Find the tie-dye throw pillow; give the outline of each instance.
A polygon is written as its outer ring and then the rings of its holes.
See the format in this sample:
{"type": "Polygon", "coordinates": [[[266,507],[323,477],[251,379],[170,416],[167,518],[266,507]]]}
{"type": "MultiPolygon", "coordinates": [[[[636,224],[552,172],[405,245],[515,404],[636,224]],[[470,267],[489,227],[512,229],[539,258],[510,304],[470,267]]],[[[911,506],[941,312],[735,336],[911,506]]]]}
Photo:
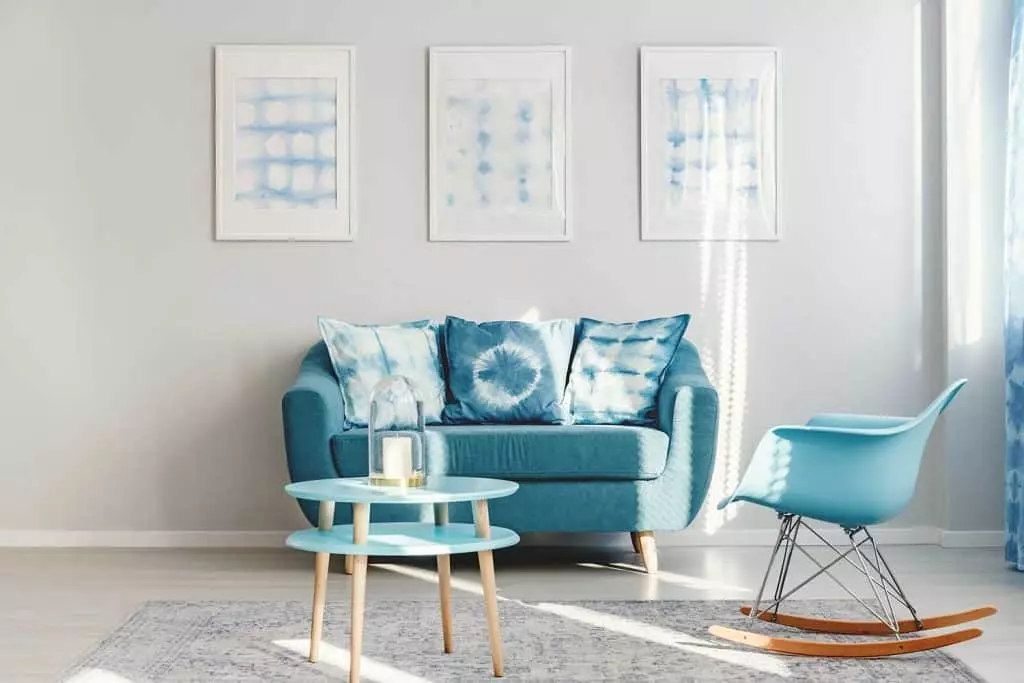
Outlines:
{"type": "Polygon", "coordinates": [[[685,315],[628,323],[609,323],[585,318],[581,319],[579,340],[572,364],[568,390],[574,422],[580,424],[652,424],[655,418],[656,401],[662,378],[685,332],[690,316],[685,315]]]}
{"type": "Polygon", "coordinates": [[[570,413],[565,403],[565,387],[575,328],[574,321],[566,319],[535,323],[504,321],[477,323],[449,316],[445,324],[445,342],[450,396],[454,399],[444,409],[444,421],[452,423],[567,423],[570,413]]]}
{"type": "Polygon", "coordinates": [[[445,391],[438,344],[439,325],[428,320],[385,326],[356,325],[322,317],[317,320],[341,388],[345,406],[345,427],[364,427],[368,425],[370,396],[373,389],[380,380],[390,375],[403,375],[411,381],[423,398],[425,418],[427,423],[439,423],[444,405],[445,391]]]}

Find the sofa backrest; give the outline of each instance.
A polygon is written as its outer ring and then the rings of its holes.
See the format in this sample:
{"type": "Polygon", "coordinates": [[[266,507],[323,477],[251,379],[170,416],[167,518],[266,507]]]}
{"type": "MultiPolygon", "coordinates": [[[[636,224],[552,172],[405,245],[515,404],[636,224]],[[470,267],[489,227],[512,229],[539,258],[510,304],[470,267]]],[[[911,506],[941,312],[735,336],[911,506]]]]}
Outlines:
{"type": "Polygon", "coordinates": [[[666,371],[665,376],[674,375],[697,375],[704,374],[704,370],[702,366],[697,347],[690,341],[683,336],[666,371]]]}

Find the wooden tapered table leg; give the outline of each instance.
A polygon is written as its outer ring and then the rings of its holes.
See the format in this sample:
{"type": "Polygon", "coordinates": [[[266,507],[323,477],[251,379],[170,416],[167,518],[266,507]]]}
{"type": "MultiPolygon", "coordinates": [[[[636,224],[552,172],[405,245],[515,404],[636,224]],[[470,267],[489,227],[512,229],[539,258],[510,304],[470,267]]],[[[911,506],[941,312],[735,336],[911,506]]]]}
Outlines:
{"type": "MultiPolygon", "coordinates": [[[[492,550],[478,551],[478,558],[485,601],[485,609],[488,626],[493,668],[495,677],[502,677],[504,673],[502,648],[500,636],[500,628],[498,616],[495,574],[492,550]]],[[[488,505],[486,500],[473,501],[474,509],[474,517],[476,536],[482,538],[490,538],[490,529],[488,505]]]]}
{"type": "MultiPolygon", "coordinates": [[[[357,683],[360,675],[361,654],[363,635],[363,621],[365,602],[365,589],[368,558],[366,554],[354,555],[351,602],[350,671],[349,679],[350,683],[357,683]]],[[[370,507],[369,503],[355,503],[353,507],[353,543],[362,544],[366,543],[368,534],[370,507]]]]}
{"type": "MultiPolygon", "coordinates": [[[[445,653],[451,653],[453,648],[451,600],[451,575],[450,554],[437,555],[437,568],[439,581],[440,603],[442,625],[443,647],[445,653]]],[[[446,503],[434,504],[434,517],[436,526],[443,526],[448,524],[448,507],[446,503]]]]}
{"type": "MultiPolygon", "coordinates": [[[[348,575],[352,575],[354,566],[354,559],[355,559],[353,555],[344,555],[344,573],[348,575]]],[[[353,508],[353,520],[354,518],[354,506],[353,508]]]]}
{"type": "Polygon", "coordinates": [[[630,532],[630,538],[633,549],[635,553],[639,554],[642,552],[639,539],[639,532],[630,532]]]}
{"type": "MultiPolygon", "coordinates": [[[[330,554],[326,552],[317,552],[315,556],[315,568],[312,623],[310,637],[309,660],[312,664],[317,661],[322,632],[330,554]]],[[[321,531],[330,531],[333,527],[335,503],[330,501],[322,501],[319,505],[319,513],[318,526],[321,531]]]]}
{"type": "Polygon", "coordinates": [[[289,535],[286,542],[289,547],[316,554],[313,608],[309,660],[316,663],[322,637],[329,560],[332,553],[348,557],[352,563],[349,683],[357,683],[360,677],[368,562],[369,555],[437,555],[443,641],[445,652],[453,651],[451,554],[478,553],[494,675],[500,677],[504,672],[493,550],[514,546],[520,539],[515,531],[490,525],[487,500],[513,495],[519,487],[515,482],[488,479],[438,476],[411,491],[389,490],[386,498],[363,477],[294,482],[284,487],[287,493],[298,499],[320,502],[318,528],[299,530],[289,535]],[[395,522],[370,525],[371,503],[434,505],[434,522],[395,522]],[[474,525],[450,522],[448,506],[452,503],[470,503],[474,505],[474,525]],[[353,505],[353,523],[340,528],[333,526],[336,503],[353,505]]]}

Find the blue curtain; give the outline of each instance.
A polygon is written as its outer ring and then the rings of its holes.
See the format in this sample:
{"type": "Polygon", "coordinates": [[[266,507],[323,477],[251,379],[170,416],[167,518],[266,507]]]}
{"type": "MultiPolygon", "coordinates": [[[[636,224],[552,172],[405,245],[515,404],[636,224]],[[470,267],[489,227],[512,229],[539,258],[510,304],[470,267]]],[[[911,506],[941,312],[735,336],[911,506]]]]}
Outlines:
{"type": "Polygon", "coordinates": [[[1024,79],[1022,45],[1024,26],[1024,0],[1015,0],[1010,69],[1007,147],[1007,185],[1005,219],[1005,277],[1006,299],[1005,343],[1006,397],[1006,540],[1005,551],[1006,559],[1024,572],[1024,79]]]}

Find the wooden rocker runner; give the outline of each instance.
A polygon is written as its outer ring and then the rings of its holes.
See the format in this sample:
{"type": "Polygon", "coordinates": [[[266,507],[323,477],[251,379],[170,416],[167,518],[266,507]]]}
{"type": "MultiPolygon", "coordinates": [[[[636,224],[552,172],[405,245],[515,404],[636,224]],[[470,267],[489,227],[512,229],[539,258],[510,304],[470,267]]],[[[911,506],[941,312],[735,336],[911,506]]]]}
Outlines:
{"type": "Polygon", "coordinates": [[[945,390],[928,408],[915,418],[836,414],[814,416],[805,426],[775,427],[762,438],[741,482],[733,494],[719,504],[719,510],[736,501],[747,501],[770,508],[780,514],[780,531],[753,606],[740,609],[751,621],[757,619],[809,632],[863,636],[892,636],[887,639],[837,642],[768,635],[715,625],[709,627],[710,634],[742,645],[785,654],[827,657],[880,657],[936,649],[979,637],[983,632],[975,627],[905,639],[902,635],[960,625],[996,614],[996,607],[986,606],[947,615],[919,618],[867,527],[889,520],[904,509],[912,495],[927,440],[938,418],[967,382],[961,379],[945,390]],[[868,621],[840,620],[780,613],[782,603],[822,574],[832,579],[874,618],[868,621]],[[874,601],[869,605],[841,581],[831,569],[844,562],[866,578],[874,601]],[[806,522],[806,518],[839,525],[848,537],[848,547],[836,547],[806,522]],[[810,576],[787,589],[792,558],[797,550],[819,568],[810,576]],[[836,554],[825,564],[797,542],[800,531],[804,529],[836,554]],[[772,600],[764,601],[765,588],[778,563],[772,600]],[[900,620],[895,609],[903,606],[912,618],[900,620]]]}

